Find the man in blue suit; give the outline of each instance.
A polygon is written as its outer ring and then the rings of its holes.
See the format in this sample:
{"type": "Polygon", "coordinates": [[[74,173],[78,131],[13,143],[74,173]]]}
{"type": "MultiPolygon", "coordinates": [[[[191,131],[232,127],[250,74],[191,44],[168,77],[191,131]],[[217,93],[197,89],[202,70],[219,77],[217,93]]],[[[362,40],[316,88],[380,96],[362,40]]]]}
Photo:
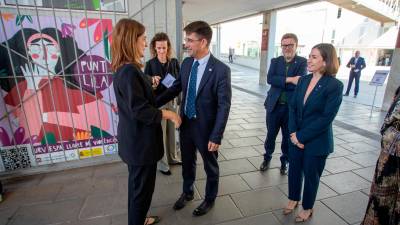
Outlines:
{"type": "Polygon", "coordinates": [[[206,22],[200,21],[196,21],[191,23],[184,28],[186,35],[185,42],[185,46],[188,50],[190,56],[183,61],[181,68],[180,74],[171,87],[157,98],[157,105],[160,106],[170,101],[182,91],[182,101],[180,115],[182,118],[182,124],[180,128],[180,137],[182,161],[183,192],[174,205],[173,209],[178,210],[184,207],[187,202],[193,200],[194,191],[193,186],[195,180],[196,168],[196,150],[197,148],[204,162],[204,167],[207,177],[205,195],[205,200],[193,211],[193,215],[198,216],[206,214],[213,206],[218,190],[219,177],[218,152],[227,122],[231,104],[231,85],[230,68],[216,58],[210,53],[209,48],[212,36],[212,29],[206,22]]]}
{"type": "Polygon", "coordinates": [[[271,86],[264,104],[267,112],[266,118],[267,134],[264,146],[266,152],[264,155],[264,159],[260,167],[260,171],[264,171],[268,169],[270,164],[275,147],[276,136],[281,128],[282,138],[281,148],[282,154],[280,158],[281,164],[280,172],[283,176],[287,173],[288,153],[289,132],[288,131],[288,103],[300,77],[307,74],[307,60],[304,58],[296,55],[296,51],[298,43],[298,39],[296,35],[291,33],[287,33],[282,36],[281,40],[281,44],[283,56],[272,59],[270,65],[267,76],[267,83],[271,85],[271,86]]]}
{"type": "Polygon", "coordinates": [[[347,89],[344,95],[345,96],[349,96],[349,93],[354,79],[355,79],[354,98],[356,98],[359,91],[359,83],[361,74],[361,70],[363,70],[366,66],[365,61],[363,57],[360,57],[360,51],[357,50],[355,53],[355,57],[352,57],[348,63],[346,67],[351,68],[349,76],[349,79],[347,89]]]}

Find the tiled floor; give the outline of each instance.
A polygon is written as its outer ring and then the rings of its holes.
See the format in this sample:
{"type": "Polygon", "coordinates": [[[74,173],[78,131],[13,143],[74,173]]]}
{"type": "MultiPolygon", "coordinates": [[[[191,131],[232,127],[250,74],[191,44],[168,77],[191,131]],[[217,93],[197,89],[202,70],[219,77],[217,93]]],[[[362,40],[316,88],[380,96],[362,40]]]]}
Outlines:
{"type": "MultiPolygon", "coordinates": [[[[294,215],[282,216],[282,209],[287,201],[287,176],[281,176],[278,169],[281,137],[278,138],[276,148],[270,170],[262,173],[257,170],[262,161],[263,145],[266,133],[265,123],[264,96],[267,88],[255,84],[256,79],[254,70],[246,78],[246,72],[250,69],[232,65],[233,96],[231,112],[220,154],[220,188],[215,207],[206,215],[201,217],[192,217],[192,210],[204,199],[205,177],[202,161],[198,161],[195,195],[195,200],[180,211],[173,211],[172,206],[182,190],[181,166],[172,166],[172,176],[158,175],[150,213],[160,215],[162,219],[160,225],[207,225],[269,225],[294,224],[294,215]]],[[[4,202],[0,204],[0,225],[45,225],[49,224],[72,225],[111,225],[127,224],[127,168],[122,162],[108,164],[32,176],[6,181],[7,194],[4,202]]],[[[344,101],[334,124],[335,144],[335,153],[330,155],[321,181],[314,214],[311,220],[305,224],[324,225],[358,224],[362,219],[368,198],[368,193],[375,163],[380,150],[379,137],[379,129],[384,114],[375,111],[369,119],[369,106],[344,101]]]]}

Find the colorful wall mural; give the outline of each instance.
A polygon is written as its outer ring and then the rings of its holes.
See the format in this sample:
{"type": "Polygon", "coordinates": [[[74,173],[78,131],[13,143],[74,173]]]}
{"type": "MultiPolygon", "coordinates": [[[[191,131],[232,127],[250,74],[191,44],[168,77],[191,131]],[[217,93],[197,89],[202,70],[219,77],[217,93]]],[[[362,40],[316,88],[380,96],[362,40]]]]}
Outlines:
{"type": "Polygon", "coordinates": [[[0,92],[0,171],[5,171],[39,165],[75,160],[107,154],[116,154],[116,135],[117,113],[112,84],[112,76],[110,68],[110,49],[112,25],[112,19],[80,18],[68,18],[9,14],[2,13],[5,30],[0,32],[0,92]]]}

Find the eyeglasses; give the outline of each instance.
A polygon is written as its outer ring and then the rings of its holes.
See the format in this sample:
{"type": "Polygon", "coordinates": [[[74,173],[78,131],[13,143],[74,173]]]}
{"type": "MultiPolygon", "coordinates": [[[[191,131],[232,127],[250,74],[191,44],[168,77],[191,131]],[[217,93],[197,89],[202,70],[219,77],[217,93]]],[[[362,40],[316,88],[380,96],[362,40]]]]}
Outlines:
{"type": "Polygon", "coordinates": [[[185,43],[192,43],[196,41],[201,41],[201,39],[196,39],[198,40],[194,39],[186,38],[184,39],[185,43]]]}
{"type": "Polygon", "coordinates": [[[285,45],[281,45],[281,48],[284,49],[284,48],[293,49],[295,45],[296,44],[289,44],[285,45]]]}

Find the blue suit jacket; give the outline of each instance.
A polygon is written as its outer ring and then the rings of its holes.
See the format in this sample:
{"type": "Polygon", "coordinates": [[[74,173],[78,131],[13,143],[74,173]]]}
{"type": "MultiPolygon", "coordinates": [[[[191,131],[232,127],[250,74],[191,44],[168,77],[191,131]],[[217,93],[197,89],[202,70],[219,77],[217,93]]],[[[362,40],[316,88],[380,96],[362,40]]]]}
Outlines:
{"type": "Polygon", "coordinates": [[[299,142],[305,145],[305,154],[313,155],[316,156],[327,155],[333,151],[333,138],[332,123],[338,111],[342,101],[342,96],[343,86],[342,82],[331,76],[326,75],[322,76],[310,94],[305,104],[303,104],[305,94],[312,77],[312,73],[301,78],[293,94],[289,107],[289,132],[291,133],[296,132],[296,135],[299,142]]]}
{"type": "MultiPolygon", "coordinates": [[[[231,89],[231,75],[230,68],[216,58],[211,54],[207,64],[197,92],[196,101],[196,125],[200,135],[200,137],[197,137],[201,142],[206,144],[210,141],[220,145],[223,135],[228,119],[231,103],[232,90],[231,89]]],[[[178,77],[170,88],[162,94],[156,98],[156,102],[159,107],[170,101],[182,91],[182,102],[180,112],[181,117],[184,118],[184,110],[186,103],[186,97],[189,78],[194,58],[188,57],[183,62],[181,66],[181,70],[178,77]]]]}
{"type": "MultiPolygon", "coordinates": [[[[270,112],[273,110],[280,96],[282,91],[286,91],[287,95],[289,101],[296,86],[292,84],[286,84],[286,63],[284,58],[285,57],[281,56],[276,58],[271,59],[271,61],[267,76],[267,83],[272,86],[268,92],[267,97],[264,103],[265,108],[270,112]]],[[[288,69],[288,77],[303,76],[307,74],[307,60],[303,57],[298,56],[296,55],[294,59],[293,63],[291,63],[288,69]]]]}
{"type": "Polygon", "coordinates": [[[355,62],[355,57],[352,57],[346,66],[349,68],[350,68],[350,65],[354,65],[355,64],[355,68],[352,68],[350,72],[353,73],[361,73],[361,70],[365,68],[366,66],[365,61],[363,57],[359,57],[356,64],[353,62],[355,62]],[[353,71],[356,69],[360,70],[357,72],[353,71]]]}

